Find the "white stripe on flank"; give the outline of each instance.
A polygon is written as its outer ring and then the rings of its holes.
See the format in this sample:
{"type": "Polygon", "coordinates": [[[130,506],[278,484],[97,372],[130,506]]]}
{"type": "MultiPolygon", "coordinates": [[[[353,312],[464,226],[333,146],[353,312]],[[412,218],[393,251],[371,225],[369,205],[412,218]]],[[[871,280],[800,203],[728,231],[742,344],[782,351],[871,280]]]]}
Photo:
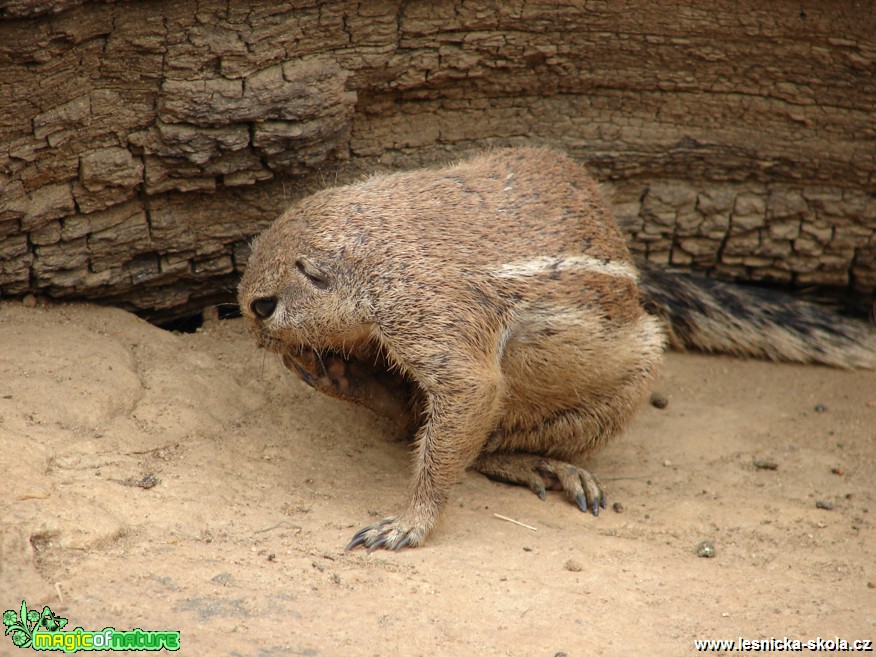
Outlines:
{"type": "Polygon", "coordinates": [[[636,270],[631,264],[623,262],[607,261],[584,254],[579,255],[559,256],[545,256],[534,258],[530,260],[507,263],[492,271],[493,275],[504,278],[536,275],[552,271],[583,270],[615,276],[622,276],[630,278],[637,278],[636,270]]]}

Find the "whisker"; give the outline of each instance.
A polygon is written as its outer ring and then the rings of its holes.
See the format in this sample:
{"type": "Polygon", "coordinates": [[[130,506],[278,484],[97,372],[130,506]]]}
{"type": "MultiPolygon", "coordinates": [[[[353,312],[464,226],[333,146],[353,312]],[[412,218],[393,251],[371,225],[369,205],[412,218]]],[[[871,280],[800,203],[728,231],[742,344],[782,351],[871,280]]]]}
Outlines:
{"type": "Polygon", "coordinates": [[[328,374],[328,372],[324,362],[322,353],[318,350],[314,350],[314,352],[319,362],[321,369],[322,367],[323,374],[328,374]]]}
{"type": "Polygon", "coordinates": [[[285,369],[285,363],[283,362],[282,355],[278,352],[272,352],[274,356],[276,361],[281,367],[285,369]]]}

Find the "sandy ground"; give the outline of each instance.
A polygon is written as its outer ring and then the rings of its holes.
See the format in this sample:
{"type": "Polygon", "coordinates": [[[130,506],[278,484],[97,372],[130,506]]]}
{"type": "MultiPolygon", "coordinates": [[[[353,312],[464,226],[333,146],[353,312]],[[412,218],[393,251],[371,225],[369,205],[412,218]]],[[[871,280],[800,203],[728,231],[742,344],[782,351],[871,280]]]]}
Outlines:
{"type": "MultiPolygon", "coordinates": [[[[676,655],[692,653],[694,638],[876,639],[876,374],[671,353],[658,388],[670,400],[667,409],[643,408],[632,428],[587,464],[608,484],[609,509],[596,518],[578,511],[556,493],[543,502],[530,492],[468,473],[454,491],[451,505],[425,547],[396,553],[342,550],[356,529],[400,508],[406,493],[408,446],[384,439],[393,429],[367,412],[317,395],[249,343],[240,320],[209,322],[197,334],[179,335],[160,330],[122,311],[88,306],[25,307],[16,302],[0,305],[0,610],[48,605],[75,627],[182,631],[182,655],[284,656],[289,655],[676,655]],[[695,553],[701,540],[713,543],[716,556],[704,559],[695,553]],[[532,526],[536,531],[498,519],[496,512],[532,526]]],[[[0,656],[18,653],[8,637],[0,636],[0,656]]]]}

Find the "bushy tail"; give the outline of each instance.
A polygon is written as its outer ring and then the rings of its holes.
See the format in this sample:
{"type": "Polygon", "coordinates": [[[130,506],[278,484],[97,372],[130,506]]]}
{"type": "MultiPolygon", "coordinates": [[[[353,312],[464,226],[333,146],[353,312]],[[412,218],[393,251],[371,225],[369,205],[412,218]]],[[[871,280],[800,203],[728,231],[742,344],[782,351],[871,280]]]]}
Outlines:
{"type": "Polygon", "coordinates": [[[664,321],[670,345],[676,348],[687,348],[783,361],[819,363],[842,368],[876,368],[876,330],[865,322],[841,316],[814,304],[762,288],[738,286],[699,276],[668,272],[640,262],[640,284],[643,291],[643,302],[647,310],[664,321]]]}

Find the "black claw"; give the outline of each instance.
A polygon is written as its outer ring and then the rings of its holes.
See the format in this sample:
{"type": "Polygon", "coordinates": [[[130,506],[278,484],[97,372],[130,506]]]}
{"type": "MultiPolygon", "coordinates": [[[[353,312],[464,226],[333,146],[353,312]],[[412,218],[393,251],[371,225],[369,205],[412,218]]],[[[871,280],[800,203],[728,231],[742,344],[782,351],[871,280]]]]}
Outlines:
{"type": "Polygon", "coordinates": [[[546,499],[546,490],[544,486],[540,486],[537,490],[536,492],[539,498],[543,501],[546,499]]]}
{"type": "Polygon", "coordinates": [[[601,507],[601,508],[605,509],[607,504],[607,500],[606,496],[603,492],[600,497],[599,503],[601,507]]]}
{"type": "Polygon", "coordinates": [[[355,548],[364,543],[364,537],[357,533],[353,538],[347,545],[345,548],[346,551],[349,551],[355,548]]]}
{"type": "Polygon", "coordinates": [[[599,500],[595,499],[594,499],[592,503],[592,507],[591,510],[593,515],[598,517],[599,513],[599,506],[600,508],[599,500]]]}
{"type": "Polygon", "coordinates": [[[582,512],[585,512],[589,510],[587,501],[584,493],[578,493],[576,496],[576,500],[577,504],[582,512]]]}
{"type": "Polygon", "coordinates": [[[351,550],[361,545],[365,544],[366,540],[366,536],[368,531],[371,527],[365,527],[357,532],[352,539],[348,544],[344,550],[351,550]]]}
{"type": "Polygon", "coordinates": [[[315,383],[313,379],[308,372],[301,367],[298,363],[293,360],[291,362],[302,380],[311,387],[315,387],[315,383]]]}
{"type": "Polygon", "coordinates": [[[369,540],[368,536],[370,531],[384,526],[393,520],[390,518],[384,518],[378,523],[364,527],[357,532],[344,550],[350,550],[361,545],[367,548],[371,551],[371,547],[377,539],[369,540]]]}
{"type": "Polygon", "coordinates": [[[369,554],[378,549],[385,547],[387,542],[387,538],[388,538],[386,534],[380,534],[371,544],[367,545],[368,551],[369,554]]]}

